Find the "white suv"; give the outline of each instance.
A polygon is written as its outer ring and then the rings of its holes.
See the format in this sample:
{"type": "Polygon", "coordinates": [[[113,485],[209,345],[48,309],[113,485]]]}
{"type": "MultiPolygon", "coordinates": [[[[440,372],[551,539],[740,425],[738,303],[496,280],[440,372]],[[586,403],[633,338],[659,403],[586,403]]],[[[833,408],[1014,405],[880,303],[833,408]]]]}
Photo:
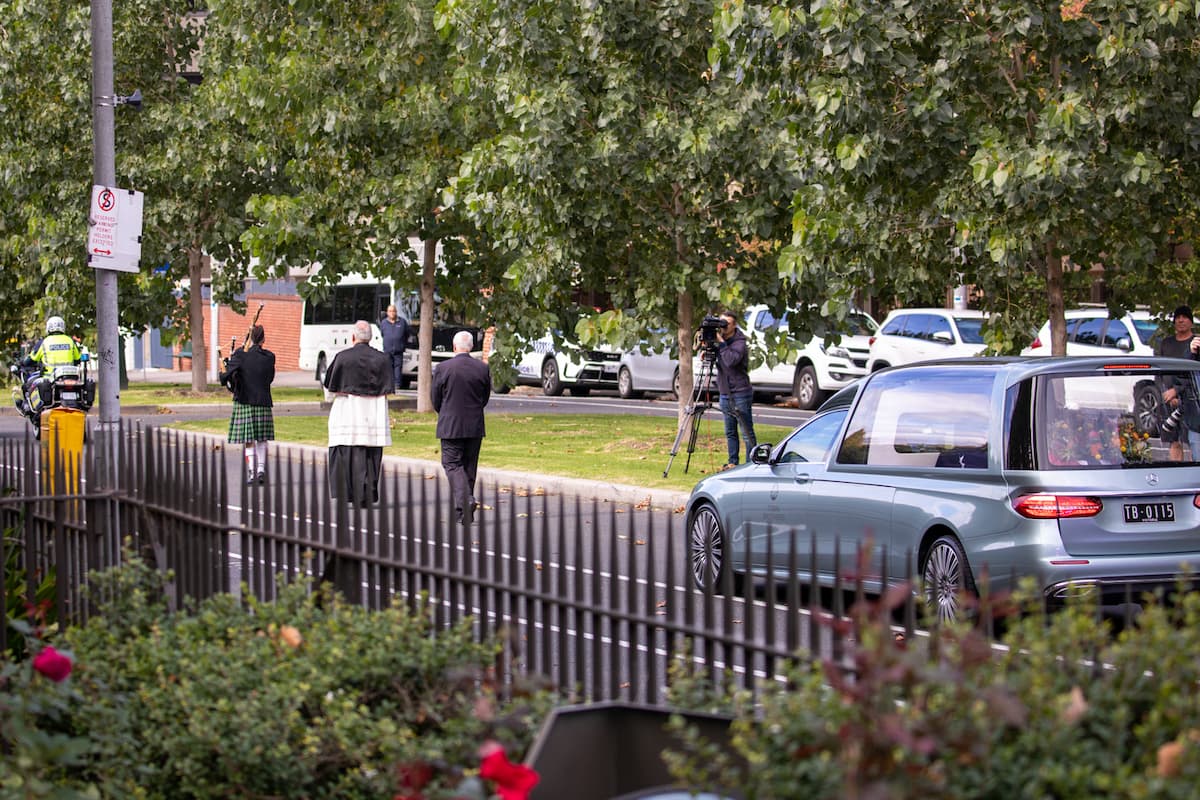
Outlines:
{"type": "MultiPolygon", "coordinates": [[[[1163,326],[1146,311],[1134,311],[1121,318],[1111,318],[1106,308],[1085,308],[1065,311],[1067,341],[1066,356],[1119,355],[1152,356],[1159,332],[1171,329],[1163,326]]],[[[1161,396],[1157,385],[1152,381],[1140,381],[1135,388],[1135,411],[1141,429],[1157,434],[1160,417],[1161,396]]],[[[1020,352],[1024,356],[1051,356],[1050,324],[1048,320],[1039,330],[1031,345],[1020,352]]]]}
{"type": "MultiPolygon", "coordinates": [[[[1118,319],[1111,318],[1106,308],[1073,309],[1065,312],[1067,340],[1066,356],[1101,355],[1127,355],[1154,356],[1153,338],[1160,329],[1160,324],[1147,311],[1134,311],[1118,319]]],[[[1039,330],[1032,344],[1020,352],[1024,356],[1051,356],[1050,325],[1048,320],[1039,330]]]]}
{"type": "Polygon", "coordinates": [[[871,339],[867,368],[870,373],[891,366],[935,359],[980,356],[986,348],[981,330],[986,317],[984,312],[976,310],[957,310],[937,308],[895,309],[885,318],[878,334],[871,339]]]}
{"type": "Polygon", "coordinates": [[[585,396],[593,389],[617,390],[618,386],[618,376],[621,353],[607,346],[584,350],[572,347],[556,350],[552,337],[548,334],[531,344],[531,348],[516,365],[518,384],[540,385],[546,396],[560,396],[566,388],[572,395],[585,396]]]}
{"type": "MultiPolygon", "coordinates": [[[[823,338],[811,337],[803,343],[791,341],[796,348],[785,361],[770,367],[764,362],[750,371],[749,378],[755,391],[764,394],[789,393],[796,398],[800,408],[808,410],[817,408],[830,393],[865,375],[870,337],[878,331],[879,326],[868,314],[855,310],[846,317],[847,330],[841,331],[840,343],[826,347],[823,338]]],[[[764,304],[749,308],[745,318],[745,332],[752,346],[762,350],[766,345],[766,333],[772,330],[788,332],[787,313],[777,319],[764,304]]]]}

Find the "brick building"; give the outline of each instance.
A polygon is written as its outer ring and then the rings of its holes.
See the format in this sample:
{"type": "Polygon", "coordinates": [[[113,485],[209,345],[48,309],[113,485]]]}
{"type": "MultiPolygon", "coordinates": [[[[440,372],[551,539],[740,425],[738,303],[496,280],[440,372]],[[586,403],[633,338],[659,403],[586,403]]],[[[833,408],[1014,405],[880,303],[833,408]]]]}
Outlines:
{"type": "MultiPolygon", "coordinates": [[[[255,313],[262,304],[258,322],[265,328],[265,346],[276,354],[276,366],[278,371],[293,371],[299,368],[299,338],[304,306],[296,288],[303,278],[290,277],[265,281],[247,280],[244,298],[246,311],[240,315],[224,304],[216,307],[216,325],[214,330],[210,287],[206,285],[202,288],[204,300],[203,312],[205,340],[210,348],[210,379],[215,380],[213,349],[215,343],[222,356],[229,356],[232,339],[239,347],[243,342],[255,313]]],[[[126,362],[135,369],[145,366],[168,368],[187,373],[191,371],[191,345],[178,343],[167,349],[158,344],[157,331],[151,331],[146,335],[129,342],[126,362]]]]}

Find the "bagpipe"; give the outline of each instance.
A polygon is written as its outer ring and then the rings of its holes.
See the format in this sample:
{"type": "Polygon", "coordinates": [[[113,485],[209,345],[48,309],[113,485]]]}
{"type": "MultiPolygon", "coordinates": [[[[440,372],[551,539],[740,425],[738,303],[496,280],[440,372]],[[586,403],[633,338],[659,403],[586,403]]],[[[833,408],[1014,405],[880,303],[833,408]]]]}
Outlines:
{"type": "Polygon", "coordinates": [[[231,337],[230,348],[230,353],[228,357],[221,358],[219,349],[217,355],[221,359],[222,369],[219,375],[219,381],[230,392],[236,394],[237,384],[240,377],[236,369],[231,372],[229,363],[233,353],[239,350],[244,351],[248,348],[253,330],[266,303],[261,303],[249,325],[241,346],[238,346],[236,337],[231,337]]]}

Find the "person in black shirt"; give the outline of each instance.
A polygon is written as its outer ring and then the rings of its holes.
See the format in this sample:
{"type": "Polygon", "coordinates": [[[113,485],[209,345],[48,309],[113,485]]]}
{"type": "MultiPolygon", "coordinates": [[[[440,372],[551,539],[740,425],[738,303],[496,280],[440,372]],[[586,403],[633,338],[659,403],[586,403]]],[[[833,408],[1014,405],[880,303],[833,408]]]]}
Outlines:
{"type": "MultiPolygon", "coordinates": [[[[1156,345],[1155,354],[1159,356],[1187,359],[1197,359],[1197,346],[1193,328],[1193,314],[1190,306],[1182,305],[1175,309],[1173,316],[1175,336],[1164,336],[1156,345]]],[[[1180,424],[1172,431],[1160,430],[1160,438],[1164,443],[1168,443],[1171,461],[1184,461],[1185,445],[1189,447],[1193,460],[1200,460],[1200,432],[1189,429],[1189,424],[1180,424]]],[[[1182,387],[1178,380],[1167,375],[1160,386],[1164,408],[1168,412],[1181,404],[1180,391],[1182,387]]],[[[1185,410],[1184,422],[1191,416],[1193,425],[1196,421],[1194,414],[1188,415],[1185,410]]]]}

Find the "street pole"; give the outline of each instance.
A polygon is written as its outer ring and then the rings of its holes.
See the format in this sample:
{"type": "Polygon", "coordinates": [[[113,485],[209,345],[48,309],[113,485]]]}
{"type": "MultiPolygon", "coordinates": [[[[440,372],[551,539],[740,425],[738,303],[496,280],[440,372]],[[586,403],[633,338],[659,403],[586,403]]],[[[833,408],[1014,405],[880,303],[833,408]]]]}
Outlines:
{"type": "MultiPolygon", "coordinates": [[[[98,478],[106,488],[115,486],[117,442],[120,417],[119,394],[119,372],[118,301],[117,271],[98,268],[94,270],[96,289],[96,322],[97,330],[96,357],[99,363],[98,387],[99,423],[94,444],[97,454],[98,478]]],[[[93,168],[95,185],[116,187],[115,160],[115,108],[113,80],[113,53],[112,0],[91,0],[92,67],[93,73],[92,102],[94,146],[93,168]]]]}

